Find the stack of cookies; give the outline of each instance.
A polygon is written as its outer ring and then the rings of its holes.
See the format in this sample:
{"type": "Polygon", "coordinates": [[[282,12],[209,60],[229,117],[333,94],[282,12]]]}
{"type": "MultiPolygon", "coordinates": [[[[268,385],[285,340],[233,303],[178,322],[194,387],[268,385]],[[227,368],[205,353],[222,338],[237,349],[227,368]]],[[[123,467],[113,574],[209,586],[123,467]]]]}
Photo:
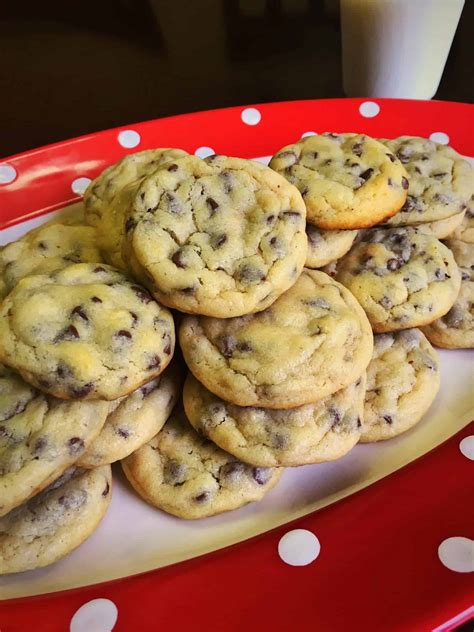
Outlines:
{"type": "Polygon", "coordinates": [[[119,460],[131,485],[147,502],[173,515],[190,519],[207,517],[261,499],[278,481],[284,468],[339,459],[361,441],[388,439],[412,427],[426,411],[440,386],[438,358],[429,341],[448,347],[473,346],[471,221],[472,179],[469,166],[452,150],[421,139],[406,138],[382,142],[357,134],[325,134],[304,139],[279,151],[267,166],[237,158],[212,156],[203,160],[178,149],[156,149],[129,155],[95,179],[84,194],[84,215],[78,210],[41,227],[0,250],[0,468],[0,574],[51,564],[81,543],[97,527],[111,499],[111,463],[119,460]],[[176,352],[175,322],[183,358],[176,352]],[[456,241],[439,242],[453,232],[456,241]]]}

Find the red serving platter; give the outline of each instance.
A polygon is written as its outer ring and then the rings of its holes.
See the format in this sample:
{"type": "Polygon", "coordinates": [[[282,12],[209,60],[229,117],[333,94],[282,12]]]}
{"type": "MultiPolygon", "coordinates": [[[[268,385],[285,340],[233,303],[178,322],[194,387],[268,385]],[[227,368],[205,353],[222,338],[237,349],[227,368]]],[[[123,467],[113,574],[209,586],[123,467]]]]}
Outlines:
{"type": "MultiPolygon", "coordinates": [[[[437,448],[359,492],[297,520],[240,543],[171,566],[114,581],[32,597],[0,601],[0,632],[36,631],[113,632],[158,630],[231,631],[398,631],[453,630],[474,616],[474,496],[473,455],[474,426],[472,422],[437,448]],[[287,532],[302,528],[316,535],[320,545],[319,555],[307,565],[291,566],[279,556],[279,541],[287,532]],[[446,567],[439,550],[440,545],[450,539],[463,542],[464,554],[473,559],[446,567]],[[460,449],[462,440],[470,449],[460,449]]],[[[108,165],[130,152],[155,147],[180,147],[193,154],[219,153],[247,157],[266,156],[308,132],[355,131],[378,137],[418,135],[449,143],[462,154],[474,156],[473,105],[457,103],[378,99],[335,99],[251,105],[182,115],[99,132],[0,160],[0,228],[6,228],[81,199],[77,192],[108,165]]]]}

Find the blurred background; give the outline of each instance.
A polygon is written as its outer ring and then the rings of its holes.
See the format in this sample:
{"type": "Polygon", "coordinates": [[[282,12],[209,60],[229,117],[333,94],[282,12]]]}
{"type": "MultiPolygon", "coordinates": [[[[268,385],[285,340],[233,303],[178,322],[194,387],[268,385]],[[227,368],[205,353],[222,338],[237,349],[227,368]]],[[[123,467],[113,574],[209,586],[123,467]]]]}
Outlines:
{"type": "MultiPolygon", "coordinates": [[[[4,3],[0,15],[1,60],[0,65],[0,119],[2,123],[0,155],[5,156],[48,143],[115,126],[158,117],[217,107],[279,100],[342,97],[341,39],[339,18],[334,0],[138,0],[27,1],[19,0],[15,3],[4,3]]],[[[467,0],[462,14],[436,98],[468,102],[474,101],[473,60],[474,0],[467,0]]]]}

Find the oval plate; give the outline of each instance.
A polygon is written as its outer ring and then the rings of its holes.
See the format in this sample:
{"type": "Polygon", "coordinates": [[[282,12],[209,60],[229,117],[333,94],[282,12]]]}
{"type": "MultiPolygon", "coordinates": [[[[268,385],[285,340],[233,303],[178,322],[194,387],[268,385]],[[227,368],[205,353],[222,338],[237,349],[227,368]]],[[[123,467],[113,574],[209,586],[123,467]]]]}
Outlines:
{"type": "MultiPolygon", "coordinates": [[[[375,445],[360,445],[338,462],[286,470],[279,485],[263,501],[228,514],[196,522],[181,521],[149,507],[131,491],[116,467],[113,502],[97,533],[71,555],[48,568],[0,578],[0,631],[32,629],[39,632],[69,629],[99,632],[110,630],[119,611],[114,630],[152,630],[166,626],[180,629],[253,630],[405,630],[450,629],[469,615],[472,575],[449,568],[463,563],[473,551],[473,512],[472,439],[472,390],[473,354],[468,351],[442,351],[442,388],[429,413],[414,429],[391,441],[375,445]],[[320,548],[317,558],[306,566],[289,566],[279,557],[278,542],[285,532],[303,528],[316,534],[320,548]]],[[[421,135],[449,143],[462,154],[474,156],[472,125],[473,106],[455,103],[390,100],[337,99],[252,105],[177,116],[96,133],[8,158],[0,163],[0,216],[3,229],[0,243],[9,242],[50,216],[51,212],[78,201],[89,180],[125,154],[157,146],[176,146],[198,155],[220,153],[262,159],[306,133],[356,131],[375,136],[421,135]]],[[[295,533],[296,554],[312,558],[303,534],[295,533]]]]}

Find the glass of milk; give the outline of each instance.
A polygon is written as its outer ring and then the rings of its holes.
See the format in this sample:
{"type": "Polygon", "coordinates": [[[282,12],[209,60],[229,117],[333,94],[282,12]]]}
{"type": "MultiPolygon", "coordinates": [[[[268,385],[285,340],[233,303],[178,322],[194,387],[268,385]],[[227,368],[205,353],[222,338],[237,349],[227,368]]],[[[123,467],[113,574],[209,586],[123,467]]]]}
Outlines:
{"type": "Polygon", "coordinates": [[[340,0],[342,34],[343,76],[344,91],[349,96],[363,96],[430,99],[436,93],[464,4],[464,0],[340,0]]]}

